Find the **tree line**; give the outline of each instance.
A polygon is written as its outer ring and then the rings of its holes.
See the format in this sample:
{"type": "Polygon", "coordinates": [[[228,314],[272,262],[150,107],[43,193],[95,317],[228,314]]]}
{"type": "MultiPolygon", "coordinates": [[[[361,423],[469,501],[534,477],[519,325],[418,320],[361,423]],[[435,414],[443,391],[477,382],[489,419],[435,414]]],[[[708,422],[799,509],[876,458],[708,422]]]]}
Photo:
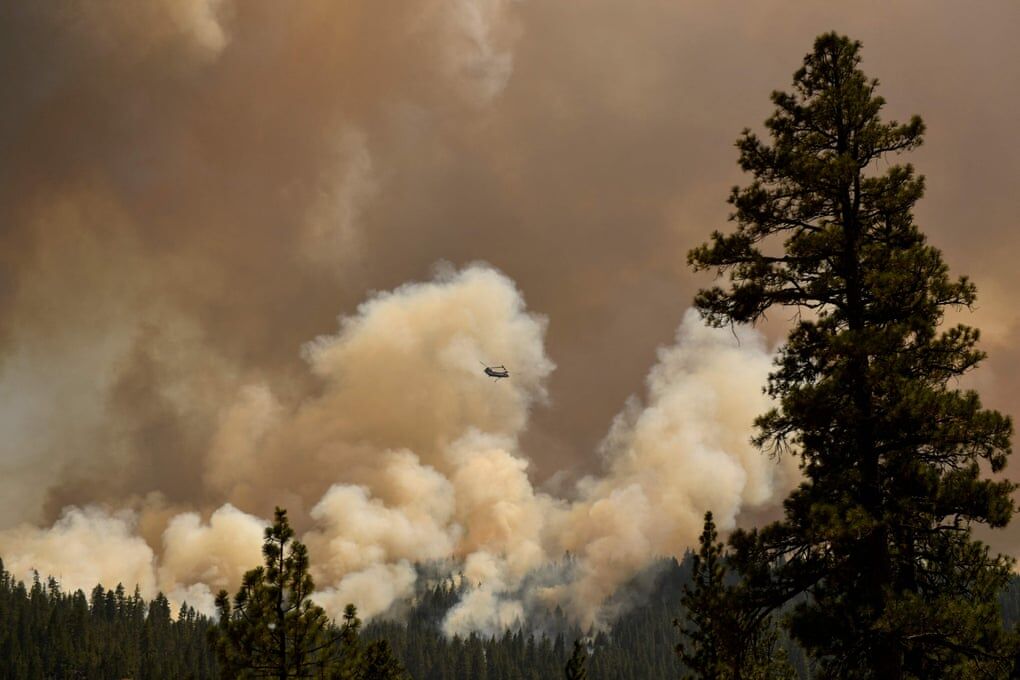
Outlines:
{"type": "MultiPolygon", "coordinates": [[[[357,630],[363,644],[386,639],[394,656],[414,680],[522,680],[566,678],[594,680],[674,680],[691,671],[674,651],[678,639],[672,620],[688,625],[692,622],[683,601],[685,592],[694,586],[696,553],[687,552],[681,559],[664,558],[653,563],[622,590],[614,605],[625,599],[633,603],[607,630],[580,629],[560,611],[495,636],[445,637],[439,623],[464,593],[453,579],[442,579],[421,588],[405,617],[399,621],[372,621],[357,630]],[[567,666],[576,655],[574,675],[567,675],[567,666]]],[[[218,624],[185,605],[172,612],[165,596],[146,601],[136,593],[126,597],[122,586],[111,590],[94,589],[94,598],[82,592],[64,593],[53,578],[20,583],[0,566],[0,677],[4,680],[35,680],[43,678],[80,678],[94,680],[119,680],[125,678],[225,678],[208,637],[218,624]],[[118,591],[124,601],[117,625],[109,624],[118,610],[118,591]]],[[[802,649],[780,632],[776,652],[787,659],[799,680],[825,676],[811,671],[812,665],[802,649]]],[[[1005,627],[1012,628],[1020,619],[1020,578],[1014,576],[999,598],[1005,627]]]]}
{"type": "Polygon", "coordinates": [[[745,130],[737,142],[740,165],[752,181],[731,191],[733,231],[715,233],[687,256],[694,269],[713,272],[725,282],[700,291],[694,300],[704,319],[715,326],[759,322],[770,312],[785,310],[793,324],[765,388],[777,406],[757,419],[755,443],[765,455],[797,457],[804,479],[785,500],[783,518],[759,529],[734,531],[725,547],[716,541],[713,517],[707,514],[693,585],[684,600],[693,614],[679,651],[696,679],[789,678],[789,668],[773,653],[777,631],[786,631],[809,655],[822,677],[851,679],[1018,678],[1018,635],[1003,626],[998,597],[1008,583],[1014,562],[972,537],[974,525],[1003,528],[1013,517],[1016,484],[1000,476],[1011,452],[1012,419],[983,407],[976,391],[961,388],[959,380],[983,360],[976,328],[946,324],[947,310],[972,307],[977,289],[967,277],[951,277],[939,250],[928,243],[912,212],[924,192],[924,179],[896,157],[920,146],[925,128],[918,115],[904,123],[882,120],[878,82],[861,71],[861,44],[832,32],[819,37],[793,77],[792,90],[773,92],[774,112],[766,121],[767,138],[745,130]],[[737,582],[724,581],[730,569],[737,582]]]}
{"type": "Polygon", "coordinates": [[[189,678],[218,678],[218,668],[212,648],[207,644],[207,636],[215,623],[185,604],[172,616],[170,602],[161,594],[147,603],[136,590],[129,596],[122,585],[108,591],[98,584],[87,596],[83,591],[64,592],[53,577],[41,580],[37,574],[29,585],[15,579],[0,560],[0,678],[7,680],[33,680],[45,678],[100,680],[125,678],[183,680],[189,678]]]}
{"type": "MultiPolygon", "coordinates": [[[[676,636],[670,621],[682,610],[683,587],[691,583],[693,555],[689,553],[682,559],[660,559],[634,580],[643,583],[618,597],[634,602],[609,630],[581,629],[557,609],[538,620],[497,635],[444,636],[440,623],[468,588],[449,577],[422,587],[402,620],[377,620],[362,626],[352,611],[332,629],[340,637],[331,659],[364,668],[367,649],[377,661],[386,658],[392,677],[400,677],[399,667],[414,680],[528,680],[566,677],[593,680],[642,680],[675,679],[683,668],[674,651],[676,636]],[[573,658],[572,676],[566,672],[573,658]]],[[[236,647],[225,664],[216,651],[225,641],[218,622],[183,604],[172,617],[170,606],[163,594],[148,602],[136,592],[127,597],[122,586],[108,591],[97,585],[90,598],[81,591],[65,594],[54,579],[35,579],[30,585],[17,581],[0,565],[0,679],[33,680],[40,678],[83,678],[91,680],[118,680],[124,678],[217,678],[269,676],[261,666],[272,666],[272,660],[236,647]]],[[[274,617],[265,617],[258,625],[268,635],[274,617]]],[[[300,677],[292,666],[287,677],[300,677]]],[[[234,630],[229,636],[246,637],[234,630]]],[[[1013,608],[1020,612],[1020,597],[1013,608]]],[[[360,677],[378,677],[365,672],[360,677]]]]}

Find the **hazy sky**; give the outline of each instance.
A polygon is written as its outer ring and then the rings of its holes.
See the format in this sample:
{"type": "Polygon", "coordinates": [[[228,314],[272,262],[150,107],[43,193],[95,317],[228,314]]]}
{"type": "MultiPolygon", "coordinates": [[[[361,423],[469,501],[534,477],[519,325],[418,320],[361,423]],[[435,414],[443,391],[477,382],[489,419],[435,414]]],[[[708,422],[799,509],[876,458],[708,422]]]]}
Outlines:
{"type": "MultiPolygon", "coordinates": [[[[657,0],[479,0],[248,2],[220,0],[54,2],[5,3],[0,16],[0,348],[0,529],[26,521],[48,526],[69,503],[135,506],[156,491],[166,512],[194,508],[206,514],[227,500],[264,517],[279,500],[222,484],[232,459],[212,465],[238,392],[258,384],[300,422],[302,410],[329,391],[309,364],[308,341],[333,333],[373,293],[432,278],[438,261],[455,272],[476,261],[490,264],[515,285],[537,330],[524,333],[539,349],[483,357],[535,378],[524,402],[519,446],[533,482],[558,493],[581,474],[602,469],[598,448],[630,394],[642,394],[659,347],[670,344],[697,287],[709,280],[686,269],[686,251],[726,224],[728,187],[741,181],[733,143],[743,127],[759,127],[770,112],[769,92],[786,87],[816,34],[835,29],[863,42],[864,71],[880,80],[889,118],[921,114],[929,128],[924,146],[909,159],[928,179],[917,219],[956,273],[971,275],[980,289],[976,323],[990,357],[973,380],[988,404],[1020,416],[1017,288],[1020,79],[1020,4],[1013,2],[748,2],[657,0]]],[[[389,432],[414,415],[379,402],[377,432],[389,432]]],[[[326,487],[280,491],[307,512],[326,487]]],[[[1001,549],[1020,550],[1019,523],[994,540],[1001,549]]],[[[407,391],[424,390],[413,364],[398,366],[407,391]]],[[[782,313],[765,332],[773,341],[782,334],[782,313]]],[[[410,434],[392,445],[430,447],[410,434]]]]}

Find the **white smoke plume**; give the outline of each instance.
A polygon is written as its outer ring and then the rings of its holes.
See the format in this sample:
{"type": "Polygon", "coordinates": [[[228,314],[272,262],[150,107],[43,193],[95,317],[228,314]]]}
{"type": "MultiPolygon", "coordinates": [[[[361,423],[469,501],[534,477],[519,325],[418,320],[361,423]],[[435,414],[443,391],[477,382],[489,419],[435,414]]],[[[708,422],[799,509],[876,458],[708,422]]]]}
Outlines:
{"type": "Polygon", "coordinates": [[[83,508],[69,507],[51,528],[39,528],[25,525],[5,530],[0,538],[0,551],[6,569],[19,578],[27,578],[33,570],[44,577],[51,576],[57,579],[65,589],[89,591],[99,583],[111,588],[118,583],[138,586],[143,596],[151,597],[155,594],[154,553],[152,548],[136,534],[136,516],[130,512],[108,513],[98,508],[83,508]]]}
{"type": "MultiPolygon", "coordinates": [[[[767,114],[765,92],[784,82],[820,26],[839,25],[866,44],[868,70],[883,74],[899,116],[921,111],[944,136],[918,156],[938,182],[920,215],[960,271],[981,270],[979,313],[991,357],[979,387],[994,407],[1016,411],[1015,308],[1007,294],[1020,280],[1008,246],[984,253],[974,243],[1010,244],[1014,202],[1002,182],[1015,175],[1016,153],[1000,140],[1011,133],[1017,98],[986,64],[1017,62],[1016,2],[979,12],[944,2],[920,28],[887,2],[853,13],[832,2],[762,32],[763,10],[705,2],[584,3],[481,0],[243,2],[233,0],[7,2],[0,25],[0,178],[0,556],[23,578],[35,567],[73,587],[138,583],[148,596],[160,589],[207,609],[213,592],[258,562],[259,530],[277,504],[286,507],[312,554],[321,599],[333,612],[352,596],[373,616],[414,588],[414,562],[440,560],[474,588],[446,621],[446,631],[496,630],[556,602],[582,622],[613,619],[600,600],[655,554],[677,553],[695,540],[702,510],[711,508],[726,526],[767,515],[796,475],[789,460],[770,462],[747,446],[751,419],[768,405],[759,391],[770,353],[755,332],[708,331],[690,317],[657,362],[642,358],[676,323],[676,305],[698,285],[677,256],[726,218],[722,198],[735,178],[731,142],[735,132],[767,114]],[[486,256],[515,280],[478,266],[398,288],[444,256],[460,264],[486,256]],[[945,72],[955,73],[957,99],[997,98],[975,124],[971,107],[946,106],[945,72]],[[495,383],[480,374],[479,361],[508,364],[512,379],[495,383]],[[610,422],[650,362],[649,385],[610,422]],[[987,225],[985,240],[954,228],[960,223],[987,225]],[[552,324],[529,312],[517,287],[552,324]],[[552,567],[569,550],[570,568],[552,567]]],[[[1015,555],[1014,531],[992,540],[1015,555]]]]}
{"type": "Polygon", "coordinates": [[[307,344],[303,353],[319,384],[314,396],[291,402],[260,381],[243,386],[222,410],[203,463],[202,483],[225,504],[212,511],[171,512],[152,500],[142,503],[142,515],[162,528],[157,546],[140,537],[138,513],[71,508],[50,529],[22,526],[0,532],[0,551],[16,574],[31,568],[61,577],[68,588],[137,583],[147,597],[157,589],[210,612],[215,591],[236,588],[244,571],[259,563],[264,520],[255,515],[263,498],[288,498],[311,555],[318,600],[335,616],[351,601],[368,617],[382,615],[415,592],[415,564],[453,560],[469,588],[443,624],[446,633],[494,632],[526,619],[530,607],[560,605],[581,623],[607,623],[614,614],[601,608],[606,598],[657,556],[677,554],[696,540],[704,510],[714,510],[723,529],[732,528],[741,511],[774,505],[796,480],[792,463],[764,458],[749,444],[751,421],[769,405],[761,390],[772,358],[763,338],[754,331],[709,329],[688,311],[671,347],[663,348],[648,377],[645,399],[632,398],[613,424],[602,446],[603,473],[582,478],[565,498],[537,490],[528,474],[529,460],[518,444],[532,409],[547,400],[545,382],[554,367],[544,351],[545,319],[528,311],[515,283],[489,266],[477,265],[458,270],[441,266],[433,279],[375,295],[340,323],[340,331],[307,344]],[[531,586],[528,575],[561,559],[568,550],[576,558],[569,572],[531,586]],[[482,373],[480,363],[496,361],[510,368],[511,379],[494,382],[482,373]]]}
{"type": "Polygon", "coordinates": [[[172,517],[162,536],[163,547],[157,571],[157,583],[172,601],[188,600],[191,604],[204,611],[211,611],[215,593],[224,588],[236,588],[240,582],[244,572],[260,562],[265,521],[225,504],[213,513],[205,524],[197,513],[183,513],[172,517]]]}
{"type": "Polygon", "coordinates": [[[594,619],[598,605],[623,581],[644,566],[652,555],[675,555],[696,542],[705,510],[712,510],[722,531],[733,529],[740,511],[767,507],[780,501],[799,478],[794,458],[787,457],[777,462],[757,451],[750,443],[752,421],[771,405],[761,390],[771,365],[771,356],[761,335],[747,328],[737,328],[735,338],[729,330],[705,327],[692,309],[685,316],[672,347],[660,349],[658,362],[647,376],[647,403],[631,402],[615,421],[604,443],[607,471],[604,476],[583,479],[579,484],[580,500],[572,506],[565,534],[565,547],[578,556],[581,576],[568,591],[573,610],[594,619]]]}
{"type": "Polygon", "coordinates": [[[258,491],[230,478],[229,467],[244,460],[227,440],[232,436],[258,438],[245,424],[268,433],[269,399],[293,407],[310,382],[293,347],[317,333],[339,306],[348,310],[364,288],[365,260],[375,256],[365,214],[393,174],[398,156],[417,143],[437,106],[457,117],[481,114],[499,98],[510,75],[516,32],[511,0],[363,4],[310,0],[299,7],[231,0],[156,0],[144,3],[54,1],[19,5],[4,16],[0,55],[12,88],[0,107],[2,198],[0,321],[0,430],[0,529],[27,522],[52,522],[66,504],[119,503],[128,496],[160,489],[175,501],[200,504],[207,515],[221,498],[254,500],[258,491]],[[219,436],[219,453],[207,464],[211,436],[219,436]],[[232,419],[235,434],[219,432],[220,421],[232,419]]]}

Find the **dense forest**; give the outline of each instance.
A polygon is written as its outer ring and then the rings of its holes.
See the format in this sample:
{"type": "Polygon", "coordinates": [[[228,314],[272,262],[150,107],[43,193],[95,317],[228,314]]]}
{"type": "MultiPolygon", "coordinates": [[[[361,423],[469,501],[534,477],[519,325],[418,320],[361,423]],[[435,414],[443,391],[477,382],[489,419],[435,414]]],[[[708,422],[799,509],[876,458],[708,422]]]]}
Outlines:
{"type": "MultiPolygon", "coordinates": [[[[683,586],[690,583],[692,554],[680,560],[662,558],[617,595],[634,603],[607,631],[584,631],[572,626],[558,612],[550,612],[539,627],[527,626],[492,637],[445,638],[438,625],[460,594],[452,579],[441,580],[423,589],[404,621],[375,621],[364,627],[366,640],[387,639],[410,676],[416,680],[524,680],[561,678],[574,640],[581,637],[588,646],[587,677],[591,680],[674,680],[682,672],[674,650],[679,638],[672,621],[682,615],[683,586]]],[[[129,678],[219,678],[216,657],[206,638],[216,622],[184,605],[174,614],[164,596],[146,602],[136,591],[129,596],[121,585],[108,591],[97,585],[90,594],[63,592],[53,578],[19,582],[0,568],[0,677],[4,680],[34,680],[40,678],[79,678],[93,680],[129,678]]],[[[1020,621],[1020,577],[1014,577],[1001,599],[1004,618],[1008,628],[1020,621]]],[[[789,654],[801,678],[809,677],[804,654],[787,642],[789,654]]]]}
{"type": "Polygon", "coordinates": [[[217,678],[214,653],[207,643],[208,632],[215,623],[186,605],[173,615],[168,600],[161,594],[147,603],[136,590],[130,596],[121,584],[107,591],[99,584],[87,595],[82,591],[64,592],[52,577],[41,580],[37,575],[29,585],[14,578],[0,563],[0,677],[7,679],[65,678],[98,679],[129,678],[152,679],[217,678]]]}
{"type": "MultiPolygon", "coordinates": [[[[422,680],[532,680],[562,677],[575,640],[582,640],[587,648],[586,671],[590,680],[654,680],[679,677],[682,668],[675,651],[679,636],[673,620],[685,618],[682,602],[684,587],[691,585],[693,555],[689,552],[680,560],[664,558],[651,565],[617,593],[608,604],[624,613],[606,630],[582,629],[570,624],[559,609],[539,615],[526,626],[491,637],[446,638],[439,633],[442,619],[462,594],[452,579],[439,582],[419,594],[406,622],[373,622],[366,630],[367,635],[388,639],[413,677],[422,680]]],[[[802,654],[791,646],[790,653],[808,678],[802,654]]]]}

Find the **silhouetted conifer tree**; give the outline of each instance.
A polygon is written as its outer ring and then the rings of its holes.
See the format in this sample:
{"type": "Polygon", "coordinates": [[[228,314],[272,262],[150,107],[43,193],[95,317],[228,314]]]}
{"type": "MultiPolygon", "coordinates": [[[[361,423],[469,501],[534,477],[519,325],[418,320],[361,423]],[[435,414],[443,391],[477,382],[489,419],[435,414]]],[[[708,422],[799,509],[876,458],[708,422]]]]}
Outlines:
{"type": "Polygon", "coordinates": [[[353,604],[346,607],[341,627],[333,626],[323,609],[310,600],[315,585],[308,572],[309,560],[306,547],[295,539],[284,509],[276,508],[273,525],[266,528],[263,547],[264,566],[257,567],[244,575],[241,588],[231,601],[226,591],[221,591],[215,599],[221,622],[210,638],[218,656],[221,673],[228,678],[274,677],[280,679],[308,677],[332,678],[338,680],[393,680],[404,677],[402,669],[390,652],[387,643],[380,641],[364,646],[359,641],[360,622],[353,604]]]}
{"type": "Polygon", "coordinates": [[[584,680],[588,677],[586,667],[588,656],[587,648],[582,640],[578,639],[574,641],[573,652],[565,668],[565,676],[567,680],[584,680]]]}
{"type": "Polygon", "coordinates": [[[766,121],[769,142],[746,130],[738,143],[741,166],[754,180],[732,192],[734,232],[718,233],[688,256],[693,267],[729,274],[729,285],[700,291],[695,304],[713,325],[754,322],[775,306],[793,308],[798,314],[767,387],[779,405],[759,419],[756,443],[770,454],[800,456],[805,480],[786,500],[784,519],[758,532],[736,532],[731,539],[735,562],[752,586],[753,604],[761,617],[798,594],[807,594],[790,615],[790,632],[822,664],[826,678],[959,678],[1001,673],[1014,646],[1003,631],[996,601],[1009,575],[1010,562],[971,537],[973,523],[1002,528],[1013,516],[1012,482],[986,479],[980,467],[1001,472],[1009,456],[1012,425],[1006,415],[983,409],[976,392],[959,389],[956,382],[985,356],[976,347],[978,330],[962,325],[943,327],[946,309],[972,305],[976,288],[965,278],[951,279],[942,257],[916,226],[912,211],[925,185],[910,165],[887,165],[887,157],[917,148],[925,128],[917,116],[905,124],[882,121],[877,84],[860,70],[860,44],[831,32],[818,38],[794,78],[792,92],[774,92],[775,113],[766,121]]]}
{"type": "Polygon", "coordinates": [[[745,595],[743,587],[728,586],[726,582],[727,570],[723,545],[719,540],[712,513],[707,511],[699,544],[699,551],[692,556],[691,582],[684,585],[682,601],[687,618],[674,621],[682,638],[676,649],[692,680],[784,680],[796,677],[785,653],[777,643],[777,636],[771,619],[758,617],[756,613],[740,606],[745,595]]]}

